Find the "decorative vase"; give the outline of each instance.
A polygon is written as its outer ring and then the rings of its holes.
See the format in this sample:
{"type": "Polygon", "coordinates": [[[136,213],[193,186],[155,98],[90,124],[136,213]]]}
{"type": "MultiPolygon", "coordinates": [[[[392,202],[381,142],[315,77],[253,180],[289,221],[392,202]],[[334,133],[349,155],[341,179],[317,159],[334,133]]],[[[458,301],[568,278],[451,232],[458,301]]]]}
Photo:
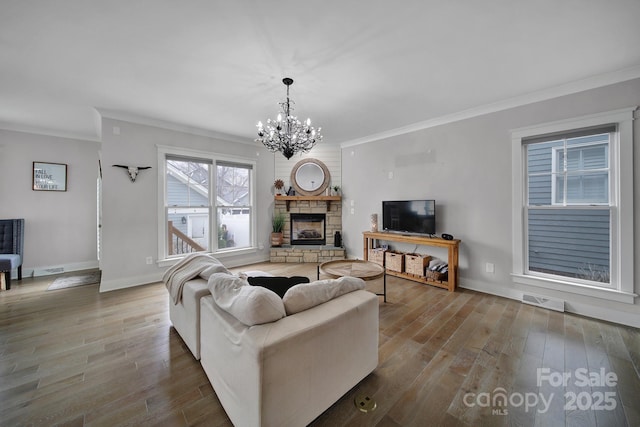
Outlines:
{"type": "Polygon", "coordinates": [[[371,214],[370,219],[370,226],[371,232],[377,232],[378,230],[378,215],[374,213],[375,214],[371,214]]]}

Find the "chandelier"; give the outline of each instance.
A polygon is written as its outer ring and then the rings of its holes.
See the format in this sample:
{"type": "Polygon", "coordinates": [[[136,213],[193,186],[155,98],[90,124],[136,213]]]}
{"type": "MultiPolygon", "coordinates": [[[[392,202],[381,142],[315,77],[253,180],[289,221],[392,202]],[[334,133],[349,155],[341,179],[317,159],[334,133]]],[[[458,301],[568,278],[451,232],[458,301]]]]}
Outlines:
{"type": "Polygon", "coordinates": [[[283,82],[287,88],[287,95],[286,102],[279,103],[282,108],[282,113],[278,114],[276,121],[268,118],[266,126],[263,126],[262,122],[258,122],[258,137],[255,141],[260,142],[268,149],[272,152],[280,151],[289,160],[296,152],[308,152],[318,142],[322,140],[322,136],[320,133],[321,128],[316,129],[311,126],[311,121],[308,117],[304,124],[299,121],[296,117],[291,115],[291,104],[294,103],[289,97],[289,88],[293,83],[293,79],[284,77],[283,82]]]}

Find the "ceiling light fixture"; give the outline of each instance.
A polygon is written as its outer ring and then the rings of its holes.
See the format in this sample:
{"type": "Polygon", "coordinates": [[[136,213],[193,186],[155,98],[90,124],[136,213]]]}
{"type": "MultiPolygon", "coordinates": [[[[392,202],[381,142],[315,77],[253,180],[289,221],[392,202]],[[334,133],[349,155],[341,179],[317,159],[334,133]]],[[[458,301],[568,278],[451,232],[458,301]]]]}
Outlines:
{"type": "Polygon", "coordinates": [[[268,149],[272,152],[280,151],[288,159],[298,152],[308,152],[317,142],[322,141],[321,128],[316,129],[311,126],[311,121],[308,117],[304,124],[299,121],[296,117],[291,115],[291,104],[294,103],[289,97],[289,88],[293,83],[293,79],[284,77],[283,82],[287,88],[287,95],[286,102],[279,103],[282,108],[282,113],[278,114],[276,121],[268,118],[266,126],[263,127],[262,122],[258,122],[258,137],[255,141],[260,142],[268,149]]]}

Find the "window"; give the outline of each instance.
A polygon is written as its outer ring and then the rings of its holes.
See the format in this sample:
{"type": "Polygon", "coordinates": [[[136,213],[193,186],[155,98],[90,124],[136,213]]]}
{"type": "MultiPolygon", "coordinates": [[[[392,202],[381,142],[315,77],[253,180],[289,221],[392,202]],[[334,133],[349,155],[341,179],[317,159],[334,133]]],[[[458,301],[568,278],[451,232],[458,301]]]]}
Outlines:
{"type": "Polygon", "coordinates": [[[610,284],[610,221],[612,204],[609,199],[609,142],[615,135],[615,126],[601,129],[588,130],[581,135],[565,134],[523,139],[522,143],[525,147],[527,191],[528,201],[525,206],[528,271],[561,276],[593,282],[604,285],[610,284]]]}
{"type": "Polygon", "coordinates": [[[254,240],[253,202],[254,198],[252,188],[254,162],[248,161],[229,160],[213,154],[181,150],[169,147],[158,147],[160,176],[159,195],[161,217],[159,229],[159,259],[171,258],[194,252],[212,252],[220,255],[229,252],[252,248],[254,240]]]}
{"type": "Polygon", "coordinates": [[[192,159],[168,154],[165,159],[165,171],[166,181],[165,204],[167,231],[167,243],[166,256],[180,255],[192,252],[210,251],[209,227],[211,214],[211,205],[209,200],[210,172],[212,162],[205,159],[192,159]]]}
{"type": "Polygon", "coordinates": [[[516,282],[559,290],[609,297],[612,291],[629,296],[610,298],[633,303],[633,248],[632,233],[633,219],[632,162],[627,157],[631,156],[632,139],[631,135],[632,111],[627,110],[513,131],[514,257],[513,275],[516,282]]]}
{"type": "Polygon", "coordinates": [[[539,151],[544,157],[546,145],[559,145],[553,147],[551,156],[553,163],[551,172],[553,176],[552,185],[552,201],[553,205],[584,204],[596,204],[605,205],[609,204],[609,158],[610,138],[615,136],[615,128],[609,129],[603,129],[603,134],[595,130],[593,135],[581,137],[565,137],[549,143],[531,142],[528,146],[528,166],[530,180],[535,179],[531,174],[536,166],[533,159],[539,151]]]}
{"type": "Polygon", "coordinates": [[[218,161],[216,165],[217,173],[217,201],[216,205],[218,229],[218,246],[219,250],[236,247],[250,247],[251,238],[250,234],[251,210],[250,196],[251,192],[250,184],[251,168],[247,165],[218,161]]]}

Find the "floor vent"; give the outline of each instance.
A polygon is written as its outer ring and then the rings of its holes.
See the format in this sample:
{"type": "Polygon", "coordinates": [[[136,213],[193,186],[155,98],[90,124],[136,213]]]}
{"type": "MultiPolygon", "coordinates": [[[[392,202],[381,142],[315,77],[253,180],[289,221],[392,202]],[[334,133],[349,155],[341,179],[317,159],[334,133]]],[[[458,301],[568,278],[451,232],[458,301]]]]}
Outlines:
{"type": "Polygon", "coordinates": [[[564,301],[557,299],[545,297],[525,293],[522,297],[522,302],[527,304],[534,305],[540,307],[557,311],[564,312],[564,301]]]}
{"type": "Polygon", "coordinates": [[[35,277],[50,275],[64,273],[65,270],[64,267],[50,267],[52,268],[48,268],[38,269],[34,270],[33,275],[35,277]]]}

